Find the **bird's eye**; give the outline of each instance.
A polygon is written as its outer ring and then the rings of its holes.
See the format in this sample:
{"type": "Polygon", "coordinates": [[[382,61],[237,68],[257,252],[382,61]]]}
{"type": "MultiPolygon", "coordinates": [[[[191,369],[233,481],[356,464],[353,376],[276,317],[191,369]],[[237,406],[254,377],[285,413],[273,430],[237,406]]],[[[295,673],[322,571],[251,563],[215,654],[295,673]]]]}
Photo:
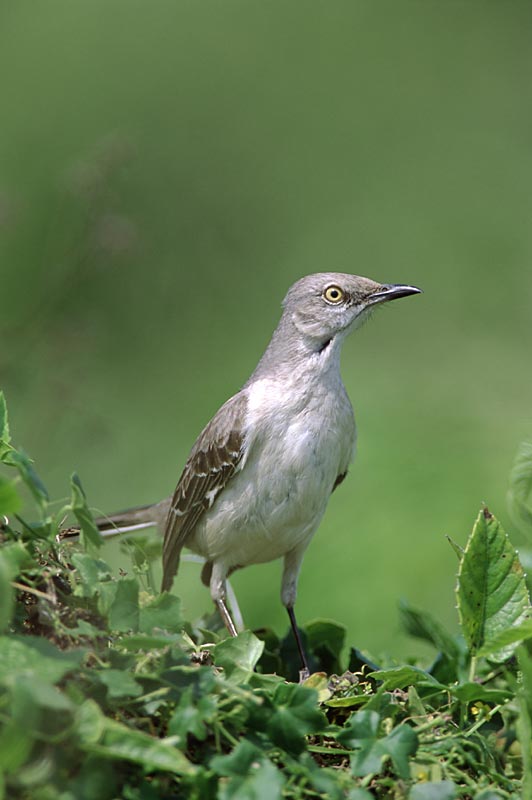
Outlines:
{"type": "Polygon", "coordinates": [[[337,304],[341,302],[344,298],[344,294],[343,290],[339,287],[335,285],[331,285],[326,288],[323,293],[323,296],[326,301],[333,304],[337,304]]]}

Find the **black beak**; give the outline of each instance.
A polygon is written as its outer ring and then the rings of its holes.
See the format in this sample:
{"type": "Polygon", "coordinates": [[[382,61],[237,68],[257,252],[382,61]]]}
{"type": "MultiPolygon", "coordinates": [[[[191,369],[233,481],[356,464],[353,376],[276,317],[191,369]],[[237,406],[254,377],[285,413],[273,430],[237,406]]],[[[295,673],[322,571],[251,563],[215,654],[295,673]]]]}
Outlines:
{"type": "Polygon", "coordinates": [[[410,285],[392,284],[383,284],[378,291],[371,294],[367,299],[369,305],[385,302],[410,295],[420,293],[423,291],[416,287],[410,285]]]}

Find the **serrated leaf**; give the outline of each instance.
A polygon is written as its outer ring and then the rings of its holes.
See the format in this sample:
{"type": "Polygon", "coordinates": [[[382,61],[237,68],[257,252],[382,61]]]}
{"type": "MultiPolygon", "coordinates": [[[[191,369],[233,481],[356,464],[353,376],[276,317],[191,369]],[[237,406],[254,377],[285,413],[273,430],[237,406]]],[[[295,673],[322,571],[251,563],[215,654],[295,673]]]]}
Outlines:
{"type": "Polygon", "coordinates": [[[461,653],[458,642],[449,634],[443,625],[427,611],[414,608],[406,600],[401,600],[399,606],[399,610],[401,622],[406,631],[412,636],[427,641],[435,646],[437,650],[451,659],[456,662],[460,659],[461,653]]]}
{"type": "Polygon", "coordinates": [[[156,629],[165,630],[171,633],[178,633],[182,630],[183,624],[181,620],[180,608],[181,604],[179,598],[174,595],[164,592],[156,597],[148,604],[140,609],[139,616],[139,632],[150,634],[156,629]]]}
{"type": "Polygon", "coordinates": [[[97,552],[103,543],[103,538],[94,522],[93,518],[87,503],[85,494],[79,478],[77,474],[73,473],[71,477],[71,497],[70,508],[77,520],[80,526],[80,541],[85,550],[89,552],[97,552]]]}
{"type": "Polygon", "coordinates": [[[384,670],[374,671],[367,676],[383,683],[385,689],[391,691],[395,689],[402,689],[411,685],[426,684],[446,690],[447,687],[437,682],[433,676],[420,668],[409,665],[405,665],[384,670]]]}
{"type": "Polygon", "coordinates": [[[223,668],[227,678],[233,682],[240,683],[246,682],[252,673],[264,649],[264,643],[249,631],[244,631],[236,637],[228,638],[216,645],[213,650],[215,664],[223,668]]]}
{"type": "Polygon", "coordinates": [[[116,589],[113,600],[108,613],[109,625],[110,629],[116,631],[137,631],[139,622],[139,608],[138,604],[139,594],[139,586],[136,579],[120,579],[116,584],[116,589]]]}
{"type": "Polygon", "coordinates": [[[183,775],[194,775],[198,769],[175,747],[163,739],[155,738],[138,730],[132,729],[103,715],[96,703],[88,699],[80,708],[79,713],[78,730],[86,751],[96,753],[104,757],[138,763],[148,771],[158,770],[183,775]]]}
{"type": "Polygon", "coordinates": [[[445,781],[419,783],[413,786],[409,794],[408,800],[454,800],[458,797],[456,784],[452,781],[444,780],[445,781]]]}
{"type": "Polygon", "coordinates": [[[464,552],[464,548],[462,547],[449,536],[447,535],[446,537],[449,543],[457,556],[460,561],[462,557],[464,552]]]}
{"type": "Polygon", "coordinates": [[[327,725],[326,716],[317,708],[317,695],[315,691],[299,685],[282,683],[277,686],[272,699],[275,706],[268,725],[268,732],[274,744],[296,755],[302,752],[305,746],[305,736],[324,729],[327,725]]]}
{"type": "MultiPolygon", "coordinates": [[[[522,622],[529,617],[531,611],[524,573],[516,552],[499,522],[487,509],[482,509],[477,519],[460,564],[456,594],[462,631],[472,655],[477,655],[481,648],[488,649],[499,634],[522,622]]],[[[498,650],[492,650],[489,658],[500,663],[510,657],[518,646],[514,643],[498,650]]]]}

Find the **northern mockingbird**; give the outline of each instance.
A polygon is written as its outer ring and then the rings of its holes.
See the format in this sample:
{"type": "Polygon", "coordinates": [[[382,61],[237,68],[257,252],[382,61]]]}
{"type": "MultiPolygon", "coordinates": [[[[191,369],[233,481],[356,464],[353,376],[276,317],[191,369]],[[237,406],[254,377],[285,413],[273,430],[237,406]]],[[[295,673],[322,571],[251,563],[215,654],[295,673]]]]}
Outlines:
{"type": "Polygon", "coordinates": [[[340,375],[340,350],[346,336],[361,325],[377,305],[421,291],[414,286],[381,284],[363,277],[339,273],[321,273],[305,276],[290,288],[284,300],[281,319],[262,358],[244,387],[224,404],[200,434],[191,451],[172,498],[98,521],[100,529],[134,530],[154,523],[164,530],[162,591],[170,591],[184,546],[205,558],[201,579],[206,584],[231,636],[237,633],[226,603],[226,579],[232,572],[245,566],[284,558],[281,599],[288,612],[305,674],[308,668],[294,613],[298,577],[304,553],[322,518],[332,492],[344,480],[355,451],[356,433],[354,413],[340,375]]]}

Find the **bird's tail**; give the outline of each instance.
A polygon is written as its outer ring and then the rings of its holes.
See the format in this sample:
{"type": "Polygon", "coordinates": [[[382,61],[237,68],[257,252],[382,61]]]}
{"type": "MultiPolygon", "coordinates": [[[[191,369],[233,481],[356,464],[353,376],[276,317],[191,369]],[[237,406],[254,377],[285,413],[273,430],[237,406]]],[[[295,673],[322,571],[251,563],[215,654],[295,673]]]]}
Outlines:
{"type": "Polygon", "coordinates": [[[158,508],[159,504],[152,504],[132,508],[95,518],[94,521],[101,534],[106,537],[132,532],[139,531],[151,527],[159,527],[161,523],[161,516],[158,508]]]}
{"type": "MultiPolygon", "coordinates": [[[[163,534],[171,498],[166,498],[158,503],[135,507],[111,514],[95,517],[94,521],[102,536],[106,538],[128,533],[134,533],[152,527],[156,527],[161,535],[163,534]]],[[[60,539],[72,539],[76,540],[79,536],[79,528],[69,528],[60,532],[60,539]]]]}

